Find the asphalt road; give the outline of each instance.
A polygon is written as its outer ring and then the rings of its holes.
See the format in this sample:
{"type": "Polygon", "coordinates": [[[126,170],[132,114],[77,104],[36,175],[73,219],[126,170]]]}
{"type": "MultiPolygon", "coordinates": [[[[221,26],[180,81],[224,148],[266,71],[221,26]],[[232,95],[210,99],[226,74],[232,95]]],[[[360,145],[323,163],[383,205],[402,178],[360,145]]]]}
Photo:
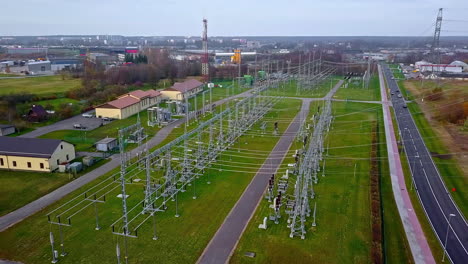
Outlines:
{"type": "Polygon", "coordinates": [[[424,210],[443,248],[446,240],[447,256],[454,263],[468,263],[468,225],[465,218],[452,199],[440,175],[408,109],[404,107],[405,99],[397,96],[400,90],[396,81],[392,79],[393,74],[387,65],[382,65],[383,69],[389,88],[394,94],[391,99],[394,109],[399,129],[412,174],[414,185],[424,210]],[[450,229],[449,226],[449,216],[450,218],[450,229]],[[450,217],[451,213],[455,216],[450,217]]]}
{"type": "Polygon", "coordinates": [[[50,125],[40,127],[28,133],[22,135],[19,137],[31,138],[35,138],[54,131],[61,130],[78,130],[73,127],[74,124],[80,124],[86,127],[86,129],[82,129],[82,131],[87,131],[92,130],[97,128],[103,124],[103,120],[99,118],[85,118],[80,114],[67,119],[62,120],[50,125]]]}
{"type": "MultiPolygon", "coordinates": [[[[0,232],[3,231],[55,202],[86,184],[94,180],[120,165],[120,158],[119,153],[115,155],[111,156],[111,161],[82,176],[71,182],[65,185],[18,209],[6,215],[0,217],[0,232]]],[[[151,148],[162,142],[171,133],[173,129],[181,125],[185,122],[185,118],[181,118],[160,129],[155,136],[148,140],[146,144],[144,144],[139,148],[132,149],[130,156],[135,157],[138,152],[142,152],[144,148],[148,147],[151,148]]],[[[218,105],[234,99],[248,95],[251,91],[246,91],[246,92],[214,102],[214,104],[218,105]]],[[[195,117],[194,112],[188,116],[191,120],[195,117]]],[[[55,129],[57,126],[49,126],[49,130],[55,129]]],[[[82,118],[89,120],[89,118],[82,118]]]]}
{"type": "Polygon", "coordinates": [[[436,263],[428,243],[425,235],[415,211],[409,195],[409,191],[406,187],[405,178],[403,170],[398,146],[395,134],[394,126],[390,109],[390,103],[388,100],[385,80],[381,66],[379,64],[379,79],[382,102],[383,118],[387,148],[390,175],[393,194],[401,221],[409,244],[413,259],[416,264],[431,264],[436,263]]]}
{"type": "MultiPolygon", "coordinates": [[[[197,262],[203,264],[213,264],[226,263],[230,260],[231,255],[261,200],[266,189],[271,175],[277,171],[290,147],[304,119],[308,115],[310,104],[315,98],[297,98],[302,100],[302,106],[300,111],[283,134],[277,143],[267,159],[252,180],[223,223],[207,246],[197,262]]],[[[331,99],[343,82],[341,79],[335,86],[324,98],[331,99]]]]}

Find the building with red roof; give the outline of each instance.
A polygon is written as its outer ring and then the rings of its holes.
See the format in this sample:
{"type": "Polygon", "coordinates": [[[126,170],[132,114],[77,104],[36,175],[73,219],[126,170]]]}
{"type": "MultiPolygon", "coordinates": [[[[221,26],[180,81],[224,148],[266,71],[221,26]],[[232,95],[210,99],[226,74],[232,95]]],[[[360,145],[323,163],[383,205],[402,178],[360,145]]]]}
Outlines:
{"type": "Polygon", "coordinates": [[[203,83],[195,79],[190,79],[180,83],[178,82],[177,82],[172,86],[166,89],[161,91],[162,97],[165,99],[172,100],[176,100],[180,101],[185,99],[185,96],[190,97],[202,91],[203,91],[203,83]]]}
{"type": "Polygon", "coordinates": [[[104,118],[104,117],[116,119],[124,119],[135,114],[152,106],[158,103],[161,99],[161,92],[154,90],[142,91],[144,90],[136,90],[120,96],[117,99],[98,106],[96,108],[96,116],[100,118],[104,118]]]}

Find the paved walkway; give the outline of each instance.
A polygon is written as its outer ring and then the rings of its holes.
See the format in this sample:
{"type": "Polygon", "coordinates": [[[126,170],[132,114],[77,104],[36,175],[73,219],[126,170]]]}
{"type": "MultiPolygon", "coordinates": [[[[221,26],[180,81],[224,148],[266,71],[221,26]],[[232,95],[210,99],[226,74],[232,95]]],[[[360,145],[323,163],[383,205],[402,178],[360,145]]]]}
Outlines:
{"type": "MultiPolygon", "coordinates": [[[[37,212],[57,201],[70,193],[110,171],[116,168],[120,165],[120,155],[117,154],[110,157],[111,161],[82,176],[71,182],[16,210],[4,216],[0,217],[0,232],[3,231],[37,212]]],[[[135,157],[137,153],[142,151],[147,145],[150,149],[156,146],[166,139],[173,129],[183,124],[186,119],[182,118],[160,129],[154,137],[147,141],[147,144],[143,144],[140,148],[136,148],[131,151],[131,157],[135,157]]],[[[222,104],[233,99],[246,96],[251,91],[247,91],[240,94],[214,102],[217,105],[222,104]]],[[[188,117],[193,120],[194,114],[192,114],[188,117]]]]}
{"type": "Polygon", "coordinates": [[[408,193],[405,183],[404,175],[398,150],[390,109],[385,86],[385,82],[383,78],[381,66],[379,64],[379,74],[385,130],[388,156],[393,193],[406,235],[415,263],[435,263],[435,261],[415,212],[408,193]]]}
{"type": "MultiPolygon", "coordinates": [[[[260,202],[267,187],[270,176],[277,171],[295,138],[296,135],[309,112],[310,104],[315,98],[296,98],[302,100],[302,106],[300,111],[279,140],[267,159],[252,180],[221,226],[207,246],[197,262],[203,264],[216,264],[228,262],[237,244],[260,202]]],[[[341,79],[335,86],[323,99],[331,99],[343,82],[341,79]]]]}

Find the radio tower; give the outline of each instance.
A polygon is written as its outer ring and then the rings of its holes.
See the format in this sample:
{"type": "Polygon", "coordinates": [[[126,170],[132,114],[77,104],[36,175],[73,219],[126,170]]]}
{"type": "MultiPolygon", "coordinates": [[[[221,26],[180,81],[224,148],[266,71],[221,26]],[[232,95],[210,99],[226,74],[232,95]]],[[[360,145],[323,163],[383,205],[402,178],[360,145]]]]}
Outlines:
{"type": "Polygon", "coordinates": [[[203,54],[201,59],[202,67],[202,72],[203,80],[206,82],[210,81],[209,80],[209,66],[208,47],[207,27],[207,19],[204,18],[203,21],[203,29],[204,27],[202,39],[203,47],[203,54]]]}
{"type": "Polygon", "coordinates": [[[441,64],[439,44],[442,22],[442,16],[443,8],[439,8],[438,15],[436,20],[435,29],[433,40],[431,48],[431,54],[433,55],[434,61],[433,63],[437,64],[441,64]]]}

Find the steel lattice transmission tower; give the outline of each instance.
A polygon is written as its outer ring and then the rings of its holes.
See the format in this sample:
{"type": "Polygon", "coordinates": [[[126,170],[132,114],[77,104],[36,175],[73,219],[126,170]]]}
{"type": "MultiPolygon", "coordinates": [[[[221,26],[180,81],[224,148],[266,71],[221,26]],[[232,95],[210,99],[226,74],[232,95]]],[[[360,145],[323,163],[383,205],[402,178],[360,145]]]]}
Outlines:
{"type": "Polygon", "coordinates": [[[431,54],[433,55],[434,63],[438,64],[442,63],[440,61],[440,51],[439,47],[440,39],[441,28],[442,24],[442,20],[443,8],[439,8],[435,26],[435,30],[432,44],[431,49],[431,54]]]}
{"type": "Polygon", "coordinates": [[[202,42],[203,54],[201,59],[202,67],[202,75],[205,82],[208,82],[209,80],[209,64],[208,49],[208,45],[207,26],[207,19],[204,18],[203,21],[203,31],[202,42]]]}

